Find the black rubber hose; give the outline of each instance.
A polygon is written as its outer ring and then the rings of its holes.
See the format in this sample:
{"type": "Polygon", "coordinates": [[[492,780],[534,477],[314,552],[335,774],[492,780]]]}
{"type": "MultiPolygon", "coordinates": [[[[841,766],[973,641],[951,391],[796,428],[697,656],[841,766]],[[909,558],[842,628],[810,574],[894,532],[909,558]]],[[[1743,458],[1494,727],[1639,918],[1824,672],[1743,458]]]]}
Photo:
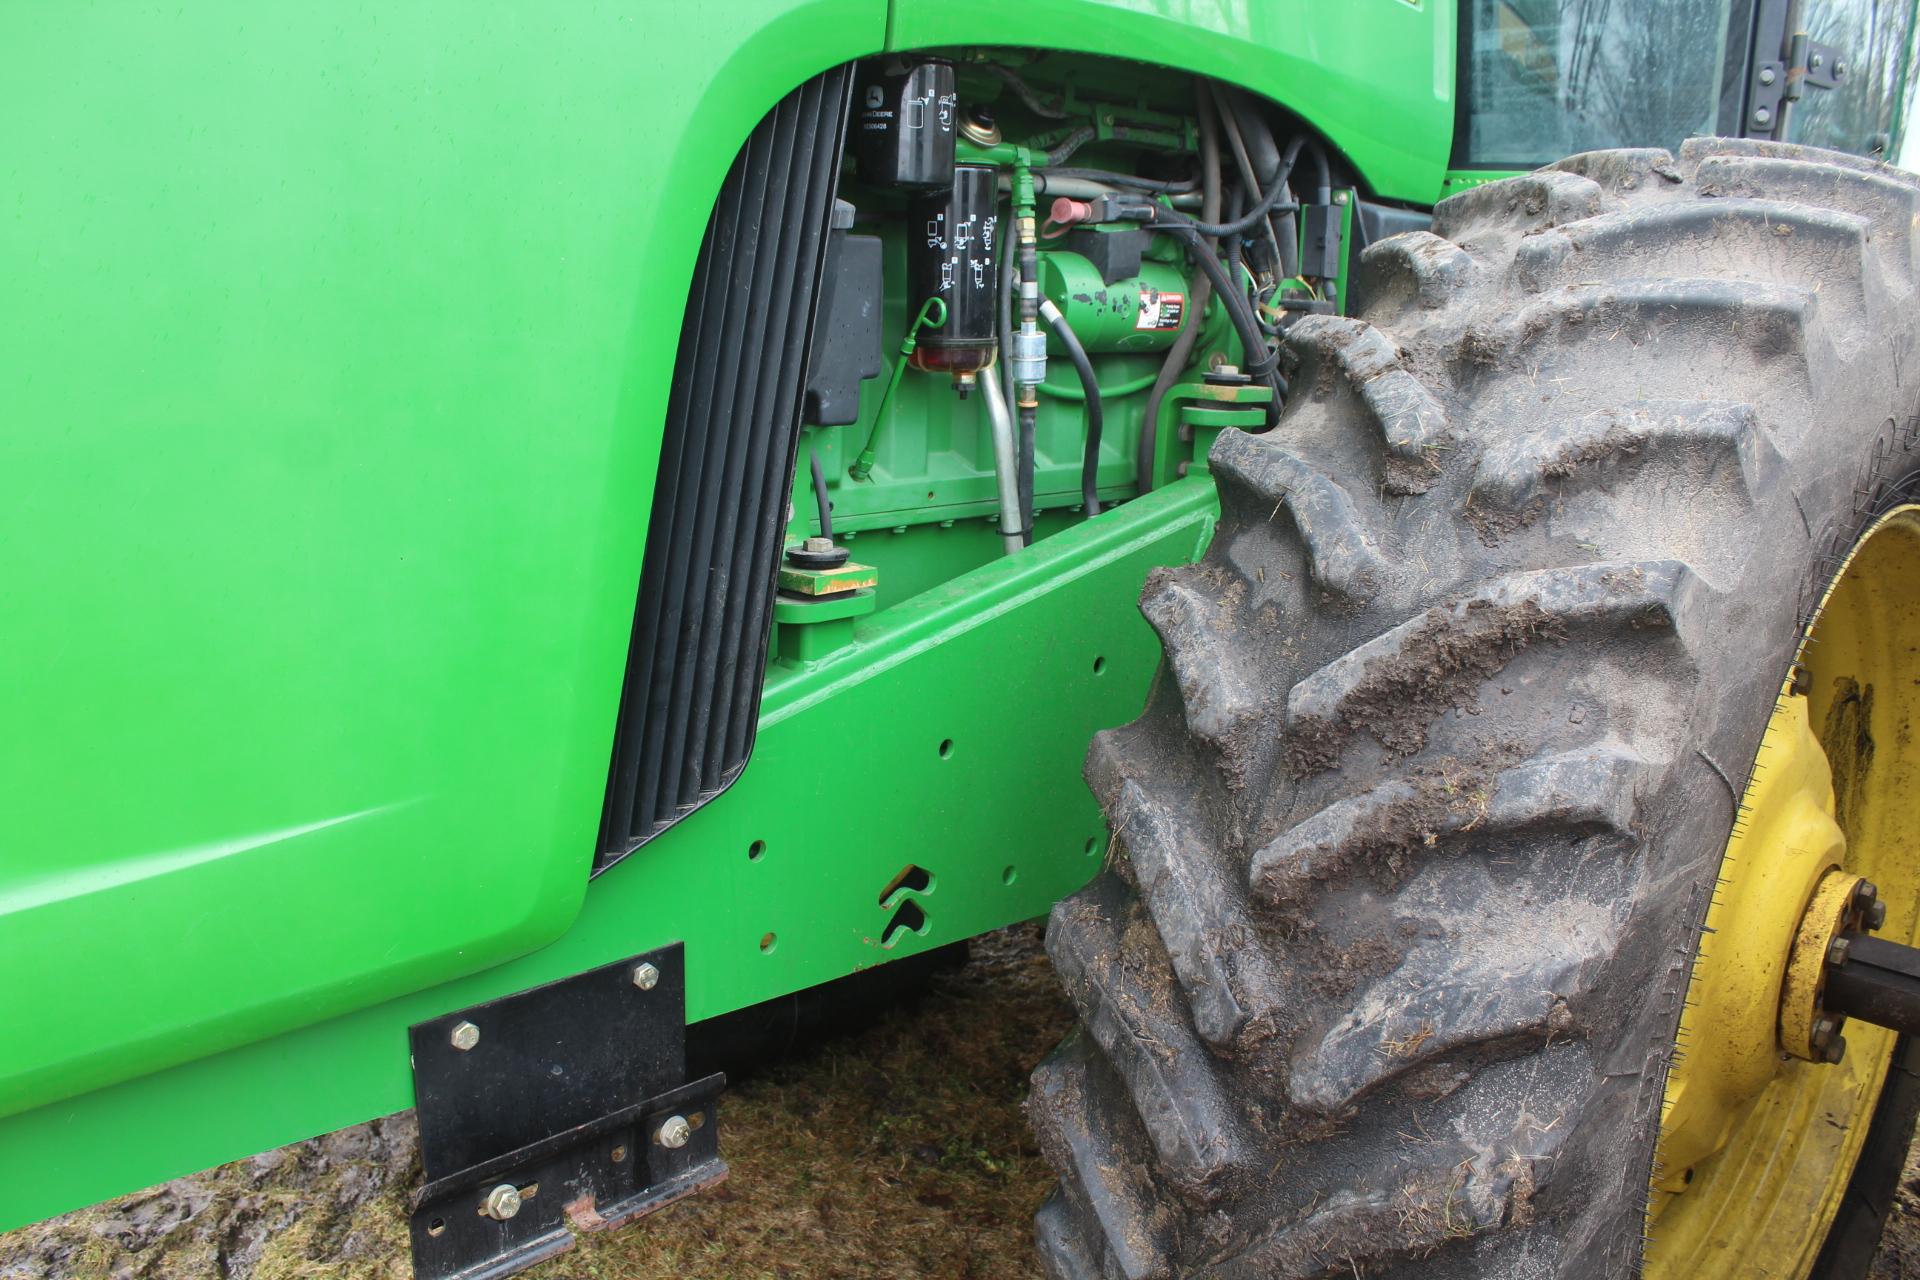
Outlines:
{"type": "Polygon", "coordinates": [[[1043,101],[1027,82],[1010,68],[988,62],[984,68],[1007,84],[1033,113],[1046,119],[1065,119],[1069,113],[1043,101]]]}
{"type": "Polygon", "coordinates": [[[831,514],[831,505],[824,470],[817,449],[810,447],[810,462],[813,487],[821,536],[829,539],[833,537],[831,514]]]}
{"type": "Polygon", "coordinates": [[[1097,132],[1090,126],[1083,126],[1067,136],[1061,143],[1046,152],[1045,166],[1049,168],[1060,166],[1084,145],[1095,138],[1097,132]]]}
{"type": "Polygon", "coordinates": [[[1187,238],[1202,268],[1213,281],[1215,291],[1220,294],[1244,348],[1249,363],[1245,371],[1271,388],[1274,394],[1267,408],[1267,427],[1277,424],[1281,404],[1287,393],[1287,384],[1278,371],[1278,355],[1267,348],[1266,341],[1244,293],[1235,287],[1224,266],[1208,246],[1195,224],[1163,209],[1155,224],[1187,238]]]}
{"type": "Polygon", "coordinates": [[[1100,390],[1089,356],[1063,313],[1050,300],[1042,303],[1041,312],[1076,369],[1085,395],[1085,434],[1081,472],[1081,489],[1083,502],[1088,518],[1099,514],[1101,510],[1097,494],[1097,469],[1103,430],[1103,407],[1100,390]]]}
{"type": "Polygon", "coordinates": [[[1156,180],[1099,168],[1069,167],[1051,164],[1035,170],[1036,176],[1041,178],[1052,177],[1093,181],[1112,186],[1129,188],[1164,194],[1182,194],[1192,191],[1196,185],[1193,179],[1170,181],[1156,180]]]}
{"type": "Polygon", "coordinates": [[[1226,223],[1213,223],[1202,220],[1187,220],[1204,234],[1222,237],[1242,234],[1277,211],[1296,212],[1298,206],[1282,198],[1288,194],[1287,176],[1304,142],[1304,138],[1298,137],[1290,141],[1284,155],[1284,164],[1266,194],[1242,217],[1226,223]]]}
{"type": "MultiPolygon", "coordinates": [[[[1241,178],[1243,188],[1256,202],[1263,198],[1263,186],[1256,175],[1249,157],[1242,132],[1232,111],[1222,108],[1218,110],[1219,122],[1224,132],[1241,178]]],[[[1287,255],[1283,251],[1271,217],[1263,218],[1261,224],[1273,256],[1273,268],[1277,274],[1285,264],[1287,255]]],[[[1238,217],[1238,211],[1230,219],[1238,217]]]]}
{"type": "MultiPolygon", "coordinates": [[[[1191,288],[1191,321],[1167,352],[1145,404],[1141,428],[1136,447],[1136,475],[1140,494],[1149,493],[1154,486],[1153,470],[1157,452],[1158,418],[1164,399],[1187,364],[1198,341],[1211,291],[1211,279],[1203,275],[1191,288]]],[[[1211,221],[1219,216],[1221,195],[1219,142],[1214,123],[1213,99],[1206,81],[1196,79],[1194,91],[1201,146],[1202,218],[1211,221]]],[[[1201,252],[1213,252],[1209,244],[1201,252]]]]}
{"type": "Polygon", "coordinates": [[[1021,406],[1019,412],[1017,478],[1023,523],[1021,534],[1023,546],[1031,546],[1033,542],[1035,515],[1035,445],[1037,430],[1037,406],[1021,406]]]}
{"type": "MultiPolygon", "coordinates": [[[[1233,113],[1245,137],[1253,168],[1264,188],[1278,186],[1289,201],[1292,195],[1287,189],[1291,160],[1287,160],[1283,170],[1281,154],[1266,119],[1255,100],[1240,91],[1222,88],[1219,98],[1223,108],[1233,113]]],[[[1298,275],[1298,226],[1292,211],[1278,220],[1277,237],[1283,257],[1278,270],[1282,278],[1298,275]]]]}

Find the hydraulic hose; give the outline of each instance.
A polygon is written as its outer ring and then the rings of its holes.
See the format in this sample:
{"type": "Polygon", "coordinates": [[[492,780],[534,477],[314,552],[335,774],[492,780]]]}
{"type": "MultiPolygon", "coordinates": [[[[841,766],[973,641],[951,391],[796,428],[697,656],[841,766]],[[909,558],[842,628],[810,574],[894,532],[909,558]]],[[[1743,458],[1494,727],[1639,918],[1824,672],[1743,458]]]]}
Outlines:
{"type": "Polygon", "coordinates": [[[1022,546],[1031,546],[1033,539],[1034,509],[1034,478],[1037,425],[1037,405],[1019,405],[1018,424],[1018,482],[1020,509],[1022,520],[1020,534],[1022,546]]]}
{"type": "Polygon", "coordinates": [[[1092,181],[1115,187],[1122,187],[1164,194],[1179,194],[1193,191],[1197,184],[1192,180],[1164,181],[1098,168],[1064,167],[1051,163],[1035,171],[1036,178],[1047,180],[1058,179],[1092,181]]]}
{"type": "Polygon", "coordinates": [[[818,522],[821,536],[830,540],[833,536],[830,501],[825,474],[817,449],[809,447],[813,491],[816,503],[818,522]]]}
{"type": "MultiPolygon", "coordinates": [[[[1254,173],[1264,189],[1279,188],[1284,196],[1289,197],[1288,180],[1292,162],[1290,157],[1284,161],[1268,124],[1257,103],[1246,94],[1223,86],[1219,91],[1219,100],[1224,113],[1231,113],[1244,135],[1254,173]]],[[[1279,266],[1279,275],[1284,278],[1298,274],[1298,229],[1292,210],[1278,220],[1277,239],[1282,256],[1279,266]]]]}
{"type": "Polygon", "coordinates": [[[983,401],[987,411],[995,462],[996,488],[1000,510],[1000,529],[1004,550],[1009,554],[1020,550],[1024,544],[1022,536],[1023,524],[1017,480],[1017,459],[1012,418],[998,376],[989,376],[980,380],[983,401]]]}
{"type": "Polygon", "coordinates": [[[1019,74],[1010,68],[992,63],[985,63],[985,69],[1007,84],[1034,115],[1049,119],[1067,119],[1067,112],[1045,102],[1019,74]]]}
{"type": "Polygon", "coordinates": [[[1097,492],[1097,468],[1103,428],[1103,409],[1101,391],[1087,352],[1064,315],[1049,298],[1041,302],[1040,310],[1077,371],[1085,394],[1085,412],[1086,424],[1081,473],[1081,492],[1086,515],[1090,518],[1101,513],[1097,492]]]}
{"type": "Polygon", "coordinates": [[[1154,223],[1188,239],[1196,257],[1221,297],[1244,348],[1248,365],[1245,372],[1269,386],[1275,394],[1267,406],[1267,427],[1277,424],[1281,404],[1287,393],[1287,384],[1279,374],[1277,353],[1268,350],[1265,338],[1242,290],[1237,287],[1196,226],[1182,216],[1167,210],[1160,210],[1154,223]]]}
{"type": "MultiPolygon", "coordinates": [[[[1211,278],[1203,276],[1192,288],[1191,311],[1193,319],[1168,350],[1144,407],[1141,430],[1136,445],[1136,473],[1139,490],[1143,495],[1154,488],[1153,470],[1157,454],[1158,416],[1165,397],[1186,366],[1197,343],[1211,290],[1211,278]]],[[[1210,221],[1220,216],[1220,158],[1218,137],[1213,122],[1212,98],[1204,79],[1195,83],[1196,114],[1200,125],[1202,173],[1202,219],[1210,221]]],[[[1212,254],[1212,247],[1203,241],[1201,253],[1212,254]]]]}

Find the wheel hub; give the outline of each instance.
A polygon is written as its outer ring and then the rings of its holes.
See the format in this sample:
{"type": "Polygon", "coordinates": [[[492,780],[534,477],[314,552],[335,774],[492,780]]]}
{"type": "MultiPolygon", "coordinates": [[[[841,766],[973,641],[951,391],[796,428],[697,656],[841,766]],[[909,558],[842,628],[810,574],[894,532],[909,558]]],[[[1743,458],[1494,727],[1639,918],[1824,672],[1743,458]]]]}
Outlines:
{"type": "Polygon", "coordinates": [[[1853,1172],[1897,1038],[1891,1027],[1920,1029],[1920,953],[1911,949],[1920,883],[1920,829],[1910,797],[1920,781],[1920,752],[1911,741],[1920,725],[1920,506],[1888,512],[1856,543],[1802,640],[1800,658],[1783,681],[1708,907],[1669,1075],[1652,1183],[1645,1274],[1654,1278],[1808,1274],[1853,1172]]]}

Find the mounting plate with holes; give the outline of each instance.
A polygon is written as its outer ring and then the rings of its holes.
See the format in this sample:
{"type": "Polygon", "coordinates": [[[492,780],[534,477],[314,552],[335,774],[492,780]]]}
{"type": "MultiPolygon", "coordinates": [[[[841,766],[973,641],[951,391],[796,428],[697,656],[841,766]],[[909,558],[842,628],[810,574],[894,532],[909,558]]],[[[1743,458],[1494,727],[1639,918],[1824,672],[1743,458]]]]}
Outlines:
{"type": "Polygon", "coordinates": [[[724,1076],[685,1082],[685,977],[682,947],[675,944],[416,1025],[409,1029],[421,1150],[427,1181],[416,1197],[410,1225],[417,1280],[493,1280],[570,1249],[576,1232],[609,1229],[717,1182],[728,1173],[718,1154],[716,1101],[724,1076]]]}

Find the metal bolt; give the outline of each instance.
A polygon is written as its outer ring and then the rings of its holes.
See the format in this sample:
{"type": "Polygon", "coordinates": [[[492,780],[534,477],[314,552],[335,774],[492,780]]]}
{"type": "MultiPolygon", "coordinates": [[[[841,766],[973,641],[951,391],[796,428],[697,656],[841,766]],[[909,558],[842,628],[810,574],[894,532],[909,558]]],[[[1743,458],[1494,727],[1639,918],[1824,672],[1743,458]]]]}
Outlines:
{"type": "Polygon", "coordinates": [[[1770,86],[1776,82],[1777,74],[1773,67],[1763,67],[1758,74],[1759,83],[1765,86],[1770,86]]]}
{"type": "Polygon", "coordinates": [[[819,536],[812,536],[805,539],[803,546],[806,551],[812,553],[821,553],[834,551],[835,545],[831,538],[819,536]]]}
{"type": "Polygon", "coordinates": [[[1843,1036],[1835,1036],[1824,1048],[1822,1055],[1822,1061],[1828,1064],[1836,1064],[1843,1059],[1846,1051],[1846,1042],[1843,1036]]]}
{"type": "Polygon", "coordinates": [[[1812,682],[1811,672],[1804,664],[1794,663],[1790,670],[1789,692],[1794,696],[1805,697],[1810,693],[1812,682]]]}
{"type": "Polygon", "coordinates": [[[487,1195],[483,1205],[485,1215],[499,1221],[506,1221],[516,1216],[522,1206],[522,1197],[519,1189],[511,1184],[500,1184],[491,1190],[487,1195]]]}
{"type": "Polygon", "coordinates": [[[1882,928],[1886,922],[1887,909],[1885,903],[1876,901],[1866,910],[1865,921],[1868,931],[1876,931],[1882,928]]]}
{"type": "Polygon", "coordinates": [[[1772,113],[1770,109],[1765,107],[1758,107],[1754,113],[1754,122],[1762,127],[1770,124],[1772,119],[1772,113]]]}
{"type": "Polygon", "coordinates": [[[1833,76],[1837,80],[1845,77],[1847,67],[1844,60],[1836,60],[1833,69],[1833,76]]]}
{"type": "Polygon", "coordinates": [[[1824,56],[1816,52],[1811,54],[1809,60],[1809,69],[1818,71],[1824,64],[1824,56]]]}
{"type": "Polygon", "coordinates": [[[658,969],[652,963],[642,963],[633,970],[632,977],[633,985],[642,990],[652,990],[658,983],[660,976],[658,969]]]}
{"type": "Polygon", "coordinates": [[[1341,191],[1334,194],[1334,201],[1336,205],[1344,205],[1348,203],[1349,196],[1347,192],[1341,191]]]}
{"type": "Polygon", "coordinates": [[[691,1125],[684,1116],[674,1115],[663,1122],[656,1136],[659,1143],[668,1149],[678,1149],[684,1147],[690,1139],[692,1131],[691,1125]]]}
{"type": "Polygon", "coordinates": [[[460,1051],[469,1051],[479,1043],[480,1031],[476,1025],[468,1021],[462,1021],[453,1027],[450,1034],[450,1042],[453,1048],[460,1051]]]}
{"type": "Polygon", "coordinates": [[[1845,938],[1836,938],[1830,942],[1826,955],[1826,963],[1833,966],[1843,965],[1847,959],[1850,948],[1850,942],[1845,938]]]}
{"type": "Polygon", "coordinates": [[[1815,1019],[1810,1031],[1810,1040],[1812,1045],[1817,1048],[1827,1045],[1832,1039],[1839,1028],[1838,1022],[1830,1017],[1823,1016],[1815,1019]]]}

